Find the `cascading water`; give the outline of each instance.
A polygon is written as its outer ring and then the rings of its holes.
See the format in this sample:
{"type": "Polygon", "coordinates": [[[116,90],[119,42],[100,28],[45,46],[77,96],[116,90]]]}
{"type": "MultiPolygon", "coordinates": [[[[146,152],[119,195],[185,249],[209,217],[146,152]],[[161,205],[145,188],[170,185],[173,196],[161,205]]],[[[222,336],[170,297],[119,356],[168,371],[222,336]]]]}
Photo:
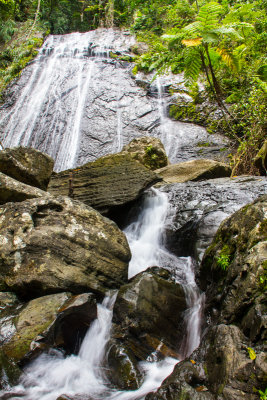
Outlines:
{"type": "MultiPolygon", "coordinates": [[[[65,358],[61,352],[53,350],[48,354],[43,354],[25,369],[20,385],[10,390],[13,395],[12,399],[39,400],[56,400],[58,396],[65,394],[70,396],[77,395],[90,396],[90,399],[123,400],[131,400],[144,399],[146,394],[157,389],[165,378],[172,372],[174,366],[179,360],[169,357],[162,361],[154,362],[152,356],[148,361],[139,363],[139,368],[143,371],[145,376],[144,381],[140,388],[134,391],[118,391],[111,388],[105,373],[105,361],[106,347],[110,337],[113,306],[116,298],[116,293],[112,296],[105,298],[102,304],[98,305],[97,318],[91,326],[86,335],[77,356],[73,355],[65,358]]],[[[193,263],[190,257],[183,257],[179,258],[171,254],[164,248],[162,238],[165,220],[169,207],[167,195],[159,190],[151,189],[146,195],[142,211],[137,220],[129,225],[125,230],[133,255],[129,270],[129,276],[131,277],[153,265],[161,266],[170,270],[176,281],[184,286],[188,305],[186,313],[187,330],[182,347],[179,353],[185,357],[191,354],[194,349],[199,345],[200,337],[201,313],[203,298],[195,284],[193,263]]]]}

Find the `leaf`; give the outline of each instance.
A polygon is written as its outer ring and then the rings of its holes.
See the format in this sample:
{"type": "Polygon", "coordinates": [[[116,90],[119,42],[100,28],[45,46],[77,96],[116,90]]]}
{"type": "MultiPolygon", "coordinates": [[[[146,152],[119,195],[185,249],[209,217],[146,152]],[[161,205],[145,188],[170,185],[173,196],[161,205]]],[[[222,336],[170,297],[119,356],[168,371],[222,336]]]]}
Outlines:
{"type": "Polygon", "coordinates": [[[249,356],[251,360],[255,360],[256,358],[256,354],[254,350],[252,348],[248,347],[247,346],[247,350],[249,354],[249,356]]]}
{"type": "Polygon", "coordinates": [[[234,54],[229,53],[225,48],[217,48],[216,51],[221,57],[222,59],[228,67],[229,68],[233,70],[233,71],[237,71],[239,66],[237,61],[233,55],[234,54]]]}
{"type": "Polygon", "coordinates": [[[183,44],[188,47],[198,46],[202,42],[203,38],[201,37],[197,37],[199,38],[191,39],[186,39],[182,40],[182,44],[183,44]]]}

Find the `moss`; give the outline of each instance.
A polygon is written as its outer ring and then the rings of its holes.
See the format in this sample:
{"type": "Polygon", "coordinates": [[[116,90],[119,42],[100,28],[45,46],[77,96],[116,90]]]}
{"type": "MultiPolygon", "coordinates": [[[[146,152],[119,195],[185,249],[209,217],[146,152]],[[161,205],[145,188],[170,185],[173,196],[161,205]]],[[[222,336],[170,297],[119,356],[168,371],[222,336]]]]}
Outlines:
{"type": "Polygon", "coordinates": [[[208,147],[212,145],[208,142],[198,142],[197,145],[199,147],[208,147]]]}
{"type": "Polygon", "coordinates": [[[16,35],[12,39],[4,48],[0,57],[0,99],[4,100],[3,95],[4,91],[9,83],[20,74],[23,69],[38,53],[37,49],[42,46],[44,39],[45,35],[43,35],[42,27],[38,26],[31,31],[32,20],[20,25],[16,35]],[[43,37],[39,37],[41,33],[43,37]]]}

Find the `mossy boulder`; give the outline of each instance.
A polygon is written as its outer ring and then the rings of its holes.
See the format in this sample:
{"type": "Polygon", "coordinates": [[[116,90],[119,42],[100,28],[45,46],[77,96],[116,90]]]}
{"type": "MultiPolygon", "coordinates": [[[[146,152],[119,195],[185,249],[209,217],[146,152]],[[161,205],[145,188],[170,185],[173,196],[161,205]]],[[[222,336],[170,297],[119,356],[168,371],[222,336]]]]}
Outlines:
{"type": "Polygon", "coordinates": [[[104,215],[108,215],[116,210],[140,197],[144,190],[163,179],[142,165],[128,154],[122,154],[118,153],[100,158],[94,162],[90,162],[78,168],[61,172],[53,175],[48,189],[50,193],[57,195],[69,195],[71,190],[72,197],[83,202],[99,211],[104,215]]]}
{"type": "Polygon", "coordinates": [[[217,161],[206,159],[198,159],[170,165],[166,167],[156,170],[156,173],[162,177],[165,183],[181,183],[191,181],[195,181],[225,177],[229,177],[231,174],[231,168],[227,164],[221,163],[217,161]]]}
{"type": "Polygon", "coordinates": [[[172,280],[168,271],[157,268],[152,268],[137,275],[127,284],[120,288],[114,307],[113,324],[114,322],[114,337],[116,338],[133,353],[138,360],[144,360],[153,352],[159,349],[158,355],[177,355],[182,341],[185,326],[183,314],[187,307],[184,288],[172,280]]]}
{"type": "Polygon", "coordinates": [[[228,400],[258,400],[258,390],[264,390],[266,383],[266,378],[267,366],[264,353],[260,350],[255,353],[256,358],[251,357],[250,348],[250,343],[236,326],[220,324],[220,325],[208,328],[199,348],[187,359],[176,365],[173,372],[163,383],[156,393],[150,394],[145,397],[146,400],[215,400],[219,399],[228,400]]]}
{"type": "Polygon", "coordinates": [[[138,368],[137,360],[132,351],[122,344],[114,340],[109,344],[108,359],[108,376],[110,380],[118,389],[123,390],[135,390],[139,388],[141,384],[143,379],[143,375],[138,368]]]}
{"type": "Polygon", "coordinates": [[[164,167],[168,165],[168,159],[163,145],[160,139],[152,137],[148,137],[144,137],[136,138],[132,140],[129,144],[124,146],[121,153],[127,153],[131,155],[134,159],[138,161],[146,167],[151,170],[155,170],[164,167]]]}
{"type": "Polygon", "coordinates": [[[6,206],[0,207],[1,226],[0,231],[0,287],[4,290],[14,291],[22,297],[28,299],[43,295],[65,291],[70,291],[77,294],[87,291],[97,293],[102,297],[108,290],[118,288],[127,281],[127,269],[131,254],[126,237],[119,229],[116,224],[81,202],[65,197],[47,197],[29,200],[19,203],[10,203],[6,206]]]}
{"type": "Polygon", "coordinates": [[[267,333],[266,305],[265,301],[267,256],[267,222],[266,218],[267,208],[267,195],[242,208],[224,221],[221,225],[211,245],[206,251],[200,269],[199,279],[202,289],[207,291],[207,309],[212,312],[214,319],[223,323],[234,323],[239,325],[249,339],[258,341],[266,339],[267,333]]]}
{"type": "Polygon", "coordinates": [[[46,190],[53,170],[54,162],[50,156],[32,148],[16,147],[18,148],[6,149],[0,152],[0,172],[1,172],[19,181],[31,186],[46,190]]]}
{"type": "Polygon", "coordinates": [[[0,172],[0,204],[4,204],[8,202],[20,202],[28,199],[45,196],[48,194],[42,190],[18,181],[0,172]]]}
{"type": "Polygon", "coordinates": [[[15,318],[14,324],[15,322],[16,331],[10,340],[2,346],[2,351],[7,358],[15,361],[16,362],[21,361],[31,349],[31,345],[34,339],[45,330],[46,330],[55,319],[57,314],[63,305],[71,297],[71,293],[59,293],[61,294],[50,295],[32,300],[23,308],[15,318]]]}

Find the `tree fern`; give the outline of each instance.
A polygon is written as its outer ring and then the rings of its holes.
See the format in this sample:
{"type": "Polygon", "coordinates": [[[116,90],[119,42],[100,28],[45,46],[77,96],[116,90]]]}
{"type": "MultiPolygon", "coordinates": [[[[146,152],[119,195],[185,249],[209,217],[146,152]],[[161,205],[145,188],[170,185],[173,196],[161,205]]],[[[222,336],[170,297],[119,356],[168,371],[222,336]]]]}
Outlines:
{"type": "Polygon", "coordinates": [[[207,4],[200,8],[196,21],[199,21],[201,25],[201,30],[205,32],[206,31],[211,31],[217,28],[218,26],[218,18],[220,14],[223,10],[222,6],[215,2],[211,2],[207,4]]]}
{"type": "Polygon", "coordinates": [[[184,74],[186,83],[187,85],[191,85],[195,82],[196,82],[199,76],[201,69],[201,68],[202,63],[199,51],[194,47],[188,47],[185,52],[184,57],[185,66],[185,70],[184,74]]]}

